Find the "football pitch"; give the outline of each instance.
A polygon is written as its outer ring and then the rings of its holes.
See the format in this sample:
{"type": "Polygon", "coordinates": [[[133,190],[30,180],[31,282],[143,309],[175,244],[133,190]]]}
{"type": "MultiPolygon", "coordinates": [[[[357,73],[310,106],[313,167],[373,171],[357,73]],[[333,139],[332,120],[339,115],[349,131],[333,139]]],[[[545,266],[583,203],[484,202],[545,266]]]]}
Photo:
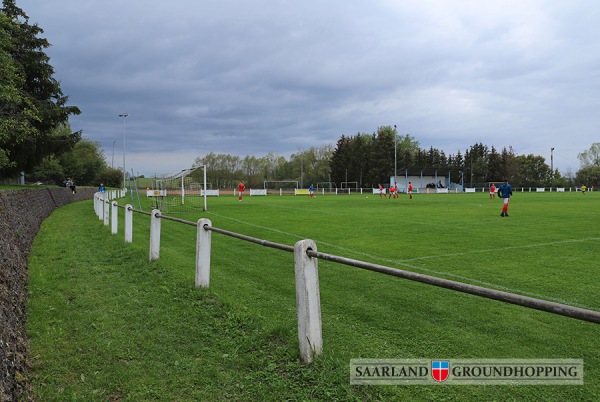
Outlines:
{"type": "MultiPolygon", "coordinates": [[[[318,379],[299,380],[298,387],[324,387],[315,395],[346,395],[348,399],[546,400],[594,400],[600,393],[599,325],[322,260],[318,262],[323,332],[323,357],[315,364],[318,379]],[[349,360],[356,359],[584,359],[584,386],[539,385],[535,386],[349,386],[349,360]]],[[[201,217],[210,218],[213,226],[261,239],[289,245],[303,239],[315,240],[318,251],[419,273],[593,310],[600,311],[597,287],[600,264],[596,256],[600,240],[598,212],[599,197],[594,193],[514,193],[507,218],[500,217],[502,202],[485,193],[415,195],[412,200],[402,193],[398,199],[380,199],[378,195],[317,195],[316,199],[303,196],[245,196],[241,203],[233,195],[208,198],[208,211],[175,215],[194,222],[201,217]]],[[[296,314],[293,255],[286,252],[212,233],[211,282],[208,292],[229,308],[251,318],[264,333],[277,335],[290,360],[297,361],[296,314]]],[[[170,274],[193,285],[195,228],[163,219],[161,239],[161,263],[168,267],[170,274]]],[[[136,214],[134,220],[134,247],[147,249],[149,217],[136,214]]],[[[275,391],[263,383],[266,399],[286,389],[275,391]]],[[[281,374],[283,363],[274,358],[273,368],[281,374]]],[[[121,242],[122,215],[119,234],[109,241],[121,242]]],[[[110,237],[109,230],[99,226],[95,229],[110,237]]],[[[232,349],[231,354],[243,353],[232,349]]]]}
{"type": "MultiPolygon", "coordinates": [[[[484,193],[401,196],[397,199],[380,199],[378,195],[322,195],[312,199],[305,196],[244,197],[242,203],[232,196],[209,198],[207,216],[218,227],[255,237],[290,245],[308,237],[316,242],[318,251],[588,309],[600,311],[600,301],[597,296],[598,262],[594,255],[600,241],[596,194],[566,193],[516,193],[511,200],[508,218],[500,217],[502,202],[484,193]]],[[[597,379],[598,354],[590,341],[600,334],[600,326],[546,313],[324,261],[319,261],[319,268],[323,321],[324,350],[328,354],[353,358],[585,358],[588,385],[597,379]]],[[[293,261],[284,253],[213,233],[212,288],[232,303],[255,308],[259,316],[294,327],[293,261]],[[232,266],[228,271],[219,269],[221,263],[232,266]]]]}
{"type": "MultiPolygon", "coordinates": [[[[594,256],[600,237],[597,230],[598,214],[595,194],[583,196],[579,193],[516,193],[511,202],[508,217],[500,217],[502,203],[497,199],[489,199],[487,194],[469,194],[419,195],[410,201],[405,195],[396,200],[382,199],[375,195],[321,196],[316,198],[284,196],[245,197],[241,203],[232,197],[209,198],[207,213],[187,216],[195,221],[199,215],[211,219],[214,226],[259,238],[291,245],[299,240],[309,238],[316,242],[319,251],[411,271],[590,309],[600,309],[594,290],[598,265],[594,256]]],[[[365,275],[387,282],[391,281],[400,289],[406,282],[372,273],[365,275]]],[[[338,267],[346,273],[357,272],[356,268],[338,267]]],[[[331,263],[321,262],[328,270],[336,266],[331,263]]],[[[252,253],[266,252],[257,247],[252,253]]],[[[222,236],[214,234],[216,244],[222,236]]]]}

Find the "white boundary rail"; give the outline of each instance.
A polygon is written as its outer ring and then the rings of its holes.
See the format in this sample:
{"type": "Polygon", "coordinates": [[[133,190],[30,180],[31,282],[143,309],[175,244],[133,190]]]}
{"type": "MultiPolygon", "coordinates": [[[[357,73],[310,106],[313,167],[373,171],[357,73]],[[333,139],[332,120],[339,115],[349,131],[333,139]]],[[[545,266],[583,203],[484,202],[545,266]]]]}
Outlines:
{"type": "Polygon", "coordinates": [[[249,195],[252,196],[267,196],[267,189],[252,189],[251,187],[249,195]]]}
{"type": "MultiPolygon", "coordinates": [[[[203,218],[195,222],[162,215],[159,210],[154,210],[150,213],[133,209],[129,203],[123,208],[112,202],[113,226],[111,233],[116,234],[118,208],[122,208],[126,211],[125,222],[125,242],[132,242],[132,213],[136,212],[151,217],[149,258],[152,262],[160,257],[160,221],[164,219],[181,223],[196,227],[197,234],[196,245],[196,264],[195,287],[209,288],[210,274],[212,232],[218,233],[264,246],[294,253],[294,259],[296,286],[296,300],[300,354],[303,361],[310,362],[322,353],[322,328],[318,271],[318,259],[321,259],[397,277],[457,291],[573,318],[584,321],[600,324],[600,312],[482,287],[412,272],[329,254],[318,252],[316,243],[309,239],[301,240],[291,246],[256,238],[214,227],[209,219],[203,218]]],[[[97,192],[94,203],[96,213],[108,225],[105,211],[108,211],[108,198],[97,192]],[[97,201],[106,206],[97,207],[97,201]]]]}

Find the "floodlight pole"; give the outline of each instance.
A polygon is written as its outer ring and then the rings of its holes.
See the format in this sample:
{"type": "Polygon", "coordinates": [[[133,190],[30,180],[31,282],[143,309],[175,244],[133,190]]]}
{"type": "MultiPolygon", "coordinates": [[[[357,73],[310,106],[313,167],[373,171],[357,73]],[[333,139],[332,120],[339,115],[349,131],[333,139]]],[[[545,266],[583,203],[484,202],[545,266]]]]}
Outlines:
{"type": "Polygon", "coordinates": [[[125,163],[126,159],[126,151],[125,130],[125,118],[128,117],[128,113],[120,113],[118,116],[123,118],[123,188],[126,188],[126,167],[125,163]]]}
{"type": "Polygon", "coordinates": [[[553,184],[554,171],[553,168],[553,152],[555,148],[553,146],[551,149],[551,187],[553,184]]]}
{"type": "Polygon", "coordinates": [[[113,142],[113,148],[112,157],[112,161],[111,168],[115,169],[114,168],[114,160],[115,148],[116,138],[113,142]]]}
{"type": "Polygon", "coordinates": [[[206,165],[203,165],[202,168],[203,168],[204,184],[204,211],[207,211],[207,188],[206,184],[207,182],[207,178],[206,165]]]}
{"type": "Polygon", "coordinates": [[[396,140],[397,134],[396,125],[394,125],[394,185],[396,181],[397,167],[397,145],[396,147],[397,138],[396,140]]]}
{"type": "Polygon", "coordinates": [[[184,173],[181,178],[181,205],[184,205],[185,203],[185,189],[184,185],[185,173],[184,173]]]}
{"type": "Polygon", "coordinates": [[[301,157],[301,181],[300,185],[301,183],[301,188],[305,188],[303,186],[303,158],[304,154],[302,152],[301,157]]]}

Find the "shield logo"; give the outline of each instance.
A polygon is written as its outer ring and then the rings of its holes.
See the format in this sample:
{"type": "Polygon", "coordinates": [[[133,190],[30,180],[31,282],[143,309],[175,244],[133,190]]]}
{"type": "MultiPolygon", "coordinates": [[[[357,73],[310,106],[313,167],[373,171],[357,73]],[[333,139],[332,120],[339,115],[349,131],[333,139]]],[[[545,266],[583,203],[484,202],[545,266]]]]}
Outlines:
{"type": "Polygon", "coordinates": [[[449,361],[432,361],[431,365],[432,375],[433,379],[438,382],[442,382],[446,380],[449,374],[449,361]]]}

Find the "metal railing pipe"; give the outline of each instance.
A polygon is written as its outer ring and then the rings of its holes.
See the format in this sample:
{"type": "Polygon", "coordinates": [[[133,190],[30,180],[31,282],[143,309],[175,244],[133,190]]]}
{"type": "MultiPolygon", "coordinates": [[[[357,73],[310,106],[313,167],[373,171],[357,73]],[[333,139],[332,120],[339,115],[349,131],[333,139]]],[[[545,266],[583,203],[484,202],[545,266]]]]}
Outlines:
{"type": "Polygon", "coordinates": [[[479,296],[552,313],[595,323],[600,323],[600,312],[534,298],[473,285],[398,269],[351,259],[330,254],[315,252],[309,249],[307,253],[309,256],[359,268],[402,278],[479,296]]]}

